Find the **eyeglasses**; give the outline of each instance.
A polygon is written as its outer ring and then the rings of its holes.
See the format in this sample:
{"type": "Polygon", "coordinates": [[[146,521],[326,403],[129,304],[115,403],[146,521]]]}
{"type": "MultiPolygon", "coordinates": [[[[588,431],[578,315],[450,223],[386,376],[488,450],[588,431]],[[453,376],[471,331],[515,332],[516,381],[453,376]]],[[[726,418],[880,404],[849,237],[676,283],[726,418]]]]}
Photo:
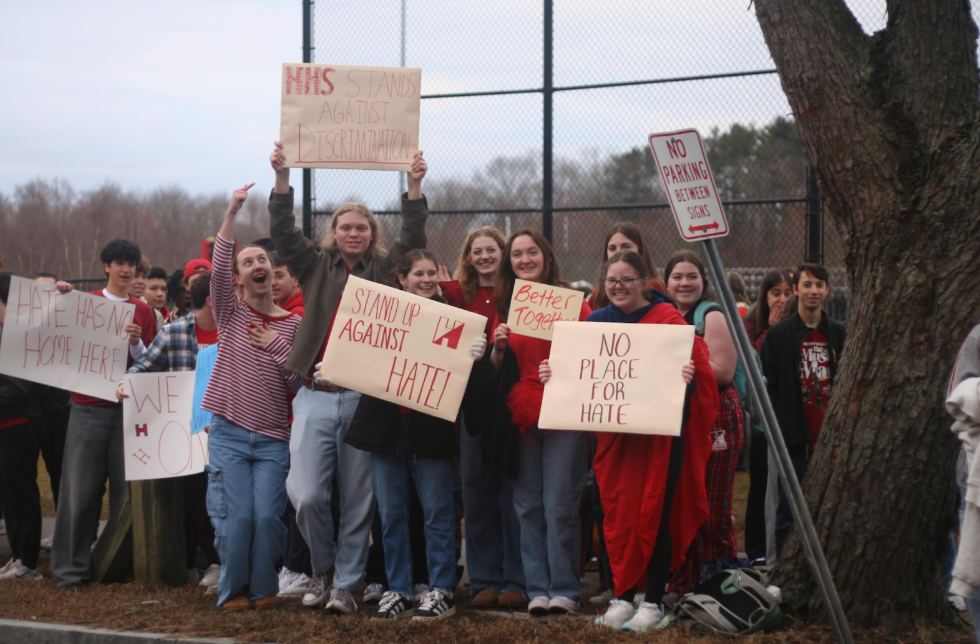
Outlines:
{"type": "Polygon", "coordinates": [[[607,290],[610,290],[618,285],[626,289],[628,289],[636,282],[641,280],[641,278],[636,277],[632,278],[614,279],[608,278],[603,281],[607,290]]]}

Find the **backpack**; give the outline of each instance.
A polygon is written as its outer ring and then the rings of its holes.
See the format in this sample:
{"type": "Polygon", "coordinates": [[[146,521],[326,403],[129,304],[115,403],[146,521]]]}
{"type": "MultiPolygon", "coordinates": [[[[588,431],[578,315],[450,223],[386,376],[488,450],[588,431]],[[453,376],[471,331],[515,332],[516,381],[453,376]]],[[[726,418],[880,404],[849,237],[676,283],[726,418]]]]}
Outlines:
{"type": "Polygon", "coordinates": [[[781,616],[778,599],[773,593],[779,590],[768,585],[769,579],[757,570],[744,568],[724,570],[697,586],[693,592],[683,596],[660,624],[661,629],[676,621],[692,624],[700,630],[720,635],[736,635],[752,633],[774,626],[781,616]]]}
{"type": "MultiPolygon", "coordinates": [[[[761,421],[754,421],[753,417],[761,418],[761,410],[757,411],[752,404],[750,395],[748,390],[746,370],[741,361],[738,359],[732,384],[737,390],[746,420],[746,424],[751,426],[752,431],[763,433],[761,421]]],[[[694,315],[694,321],[695,331],[698,336],[703,338],[705,330],[705,318],[708,312],[722,309],[716,303],[709,301],[702,301],[697,305],[694,315]]],[[[761,374],[762,370],[761,359],[755,349],[750,348],[751,358],[755,360],[761,374]]],[[[760,391],[760,395],[765,393],[760,391]]]]}

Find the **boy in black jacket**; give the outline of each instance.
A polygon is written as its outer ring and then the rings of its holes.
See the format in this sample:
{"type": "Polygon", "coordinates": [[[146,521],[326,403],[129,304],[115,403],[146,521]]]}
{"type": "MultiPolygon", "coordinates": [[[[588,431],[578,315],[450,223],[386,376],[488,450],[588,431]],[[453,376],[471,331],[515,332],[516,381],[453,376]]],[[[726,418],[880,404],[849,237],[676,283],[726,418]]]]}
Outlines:
{"type": "MultiPolygon", "coordinates": [[[[817,443],[826,409],[829,403],[838,364],[844,348],[845,328],[841,323],[831,320],[821,307],[829,292],[829,273],[823,266],[806,263],[797,270],[794,291],[798,299],[797,312],[771,328],[763,341],[760,354],[769,395],[798,479],[802,483],[808,468],[810,455],[817,443]]],[[[780,554],[793,521],[788,501],[776,474],[777,470],[770,452],[770,476],[766,502],[767,528],[767,562],[771,568],[780,554]]]]}

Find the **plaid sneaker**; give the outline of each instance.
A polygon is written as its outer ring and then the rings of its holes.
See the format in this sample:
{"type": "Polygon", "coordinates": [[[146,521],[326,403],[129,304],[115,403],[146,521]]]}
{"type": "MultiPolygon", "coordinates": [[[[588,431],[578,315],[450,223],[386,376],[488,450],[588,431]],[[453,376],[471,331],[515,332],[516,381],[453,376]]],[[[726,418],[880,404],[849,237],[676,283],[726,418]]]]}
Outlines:
{"type": "Polygon", "coordinates": [[[329,600],[325,607],[326,610],[334,614],[342,614],[347,615],[357,611],[357,606],[350,592],[343,588],[335,587],[330,591],[329,600]]]}

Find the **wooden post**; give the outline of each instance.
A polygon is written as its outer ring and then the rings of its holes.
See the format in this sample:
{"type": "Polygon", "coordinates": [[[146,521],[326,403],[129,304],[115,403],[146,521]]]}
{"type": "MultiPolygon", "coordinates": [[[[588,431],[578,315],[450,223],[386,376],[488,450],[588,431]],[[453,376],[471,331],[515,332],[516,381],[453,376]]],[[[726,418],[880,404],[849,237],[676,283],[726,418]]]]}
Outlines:
{"type": "Polygon", "coordinates": [[[111,516],[98,540],[92,555],[92,579],[97,582],[108,583],[126,581],[132,573],[133,555],[133,540],[132,536],[133,516],[130,487],[127,483],[118,509],[115,515],[111,516]]]}
{"type": "Polygon", "coordinates": [[[165,584],[178,587],[187,583],[187,572],[185,550],[183,481],[179,478],[131,482],[133,539],[133,567],[135,580],[148,585],[165,584]]]}

